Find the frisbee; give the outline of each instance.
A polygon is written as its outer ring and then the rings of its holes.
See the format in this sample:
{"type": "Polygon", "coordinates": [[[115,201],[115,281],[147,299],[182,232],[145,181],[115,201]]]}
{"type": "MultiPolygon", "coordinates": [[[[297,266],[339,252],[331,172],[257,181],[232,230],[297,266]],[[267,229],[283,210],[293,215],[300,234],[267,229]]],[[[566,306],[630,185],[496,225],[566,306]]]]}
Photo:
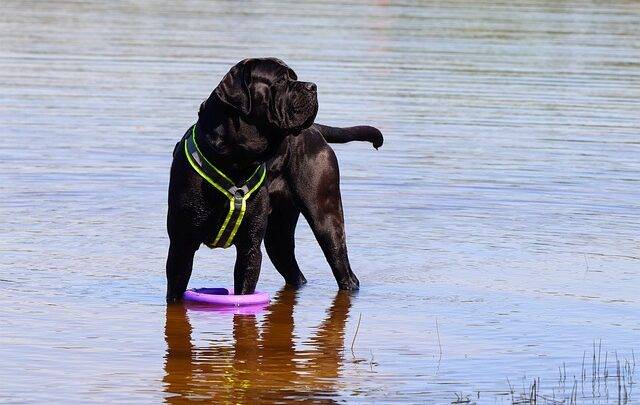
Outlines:
{"type": "Polygon", "coordinates": [[[268,293],[256,291],[252,294],[242,295],[234,295],[234,288],[198,288],[196,289],[190,289],[185,292],[183,297],[185,301],[202,304],[206,304],[221,307],[233,307],[250,306],[263,305],[269,303],[270,299],[268,293]]]}

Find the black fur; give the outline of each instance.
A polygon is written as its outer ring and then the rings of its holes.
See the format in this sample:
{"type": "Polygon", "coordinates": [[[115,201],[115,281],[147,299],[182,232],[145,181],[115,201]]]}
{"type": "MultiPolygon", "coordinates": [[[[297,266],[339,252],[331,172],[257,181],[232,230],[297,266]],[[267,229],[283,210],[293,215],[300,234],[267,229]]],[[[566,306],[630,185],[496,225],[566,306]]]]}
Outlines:
{"type": "MultiPolygon", "coordinates": [[[[234,239],[237,255],[234,271],[234,287],[236,295],[253,293],[258,280],[262,258],[260,248],[263,237],[268,256],[289,285],[300,286],[307,281],[298,267],[294,254],[294,233],[299,214],[303,214],[309,223],[330,265],[340,289],[351,290],[359,289],[359,281],[351,270],[347,255],[337,159],[325,139],[331,142],[370,141],[377,149],[383,142],[381,132],[372,127],[336,128],[313,124],[318,108],[316,86],[312,83],[298,81],[295,72],[277,58],[243,60],[231,69],[200,108],[196,129],[202,152],[219,168],[233,179],[241,182],[249,176],[258,164],[267,160],[268,174],[267,185],[254,193],[248,202],[245,217],[234,239]]],[[[170,179],[167,225],[170,243],[166,269],[167,279],[167,302],[180,300],[187,286],[191,274],[194,254],[202,243],[210,241],[223,221],[228,200],[192,169],[184,155],[182,141],[175,147],[170,179]]]]}

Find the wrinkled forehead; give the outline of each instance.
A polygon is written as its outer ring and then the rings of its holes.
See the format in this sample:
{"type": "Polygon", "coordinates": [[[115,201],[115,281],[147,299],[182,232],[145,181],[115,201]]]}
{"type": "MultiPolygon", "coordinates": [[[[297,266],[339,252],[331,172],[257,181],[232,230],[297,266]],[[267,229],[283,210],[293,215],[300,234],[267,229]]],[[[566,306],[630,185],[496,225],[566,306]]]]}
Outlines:
{"type": "Polygon", "coordinates": [[[276,58],[265,58],[261,59],[256,59],[252,61],[251,72],[252,81],[261,81],[269,83],[272,83],[282,78],[288,78],[293,80],[297,80],[297,76],[295,72],[282,61],[276,58]]]}

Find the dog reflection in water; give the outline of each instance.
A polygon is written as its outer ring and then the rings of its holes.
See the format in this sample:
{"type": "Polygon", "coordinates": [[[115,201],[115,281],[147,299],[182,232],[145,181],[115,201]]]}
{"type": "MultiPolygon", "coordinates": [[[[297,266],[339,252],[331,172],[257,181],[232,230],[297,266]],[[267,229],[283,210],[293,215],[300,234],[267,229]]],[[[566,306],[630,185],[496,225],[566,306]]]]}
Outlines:
{"type": "Polygon", "coordinates": [[[191,338],[192,329],[185,304],[168,305],[167,309],[165,331],[167,346],[165,365],[165,390],[169,395],[166,402],[181,403],[190,400],[210,400],[237,403],[250,403],[295,400],[306,400],[316,403],[329,403],[341,368],[345,326],[351,304],[351,294],[342,290],[336,294],[324,320],[304,347],[299,349],[294,346],[294,326],[293,311],[297,298],[296,291],[285,287],[277,293],[268,310],[261,328],[258,327],[255,315],[233,315],[233,347],[216,345],[212,343],[205,347],[196,347],[191,338]]]}

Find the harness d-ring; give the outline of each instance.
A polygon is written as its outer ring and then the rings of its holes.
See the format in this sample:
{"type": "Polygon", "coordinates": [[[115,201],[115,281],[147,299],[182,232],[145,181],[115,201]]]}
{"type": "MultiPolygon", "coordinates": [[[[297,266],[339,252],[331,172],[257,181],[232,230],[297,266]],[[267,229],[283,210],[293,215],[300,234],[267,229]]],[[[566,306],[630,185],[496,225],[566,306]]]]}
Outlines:
{"type": "Polygon", "coordinates": [[[249,191],[248,187],[246,184],[240,188],[234,186],[228,189],[229,193],[234,196],[234,208],[237,209],[241,207],[242,203],[242,201],[249,191]]]}

